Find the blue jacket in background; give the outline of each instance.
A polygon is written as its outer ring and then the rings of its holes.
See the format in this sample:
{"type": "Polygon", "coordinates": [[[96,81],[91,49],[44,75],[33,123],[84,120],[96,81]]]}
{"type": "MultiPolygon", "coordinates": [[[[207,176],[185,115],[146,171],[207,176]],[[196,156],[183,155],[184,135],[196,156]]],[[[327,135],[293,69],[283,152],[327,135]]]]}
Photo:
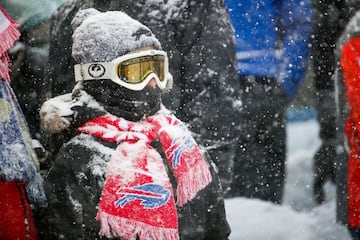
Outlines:
{"type": "Polygon", "coordinates": [[[310,0],[263,0],[253,1],[225,0],[235,32],[237,53],[237,61],[238,71],[240,75],[248,75],[272,77],[276,77],[290,98],[296,94],[298,87],[305,75],[310,48],[309,43],[312,26],[311,25],[312,13],[310,0]]]}

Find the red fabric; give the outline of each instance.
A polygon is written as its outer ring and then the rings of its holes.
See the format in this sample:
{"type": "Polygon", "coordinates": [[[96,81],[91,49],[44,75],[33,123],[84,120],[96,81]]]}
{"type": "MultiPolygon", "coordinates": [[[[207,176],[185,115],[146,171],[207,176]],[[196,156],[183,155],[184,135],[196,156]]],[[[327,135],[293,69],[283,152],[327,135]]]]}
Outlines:
{"type": "Polygon", "coordinates": [[[14,181],[8,182],[0,180],[0,192],[1,196],[0,201],[0,239],[9,240],[15,239],[22,240],[37,240],[37,235],[36,230],[30,206],[27,197],[23,183],[14,181]]]}
{"type": "Polygon", "coordinates": [[[359,133],[355,125],[356,125],[351,115],[347,118],[345,127],[347,137],[349,142],[350,152],[348,162],[348,224],[350,227],[359,228],[360,226],[360,156],[359,133]]]}
{"type": "Polygon", "coordinates": [[[20,33],[17,29],[21,26],[17,24],[16,24],[14,20],[8,15],[4,9],[0,5],[0,77],[4,79],[4,80],[9,82],[10,78],[8,73],[10,69],[10,60],[8,56],[7,51],[8,50],[12,47],[15,41],[19,39],[20,35],[20,33]]]}
{"type": "Polygon", "coordinates": [[[360,38],[352,38],[343,46],[341,59],[340,61],[344,78],[346,89],[346,96],[349,107],[349,113],[346,120],[345,131],[348,141],[350,149],[348,164],[348,217],[348,223],[349,227],[360,228],[360,134],[360,78],[360,38]]]}
{"type": "Polygon", "coordinates": [[[360,99],[359,95],[360,91],[360,66],[359,68],[360,60],[360,38],[352,38],[344,45],[342,50],[341,65],[346,87],[346,95],[348,103],[351,109],[351,113],[355,119],[360,119],[360,99]]]}
{"type": "Polygon", "coordinates": [[[157,125],[158,139],[159,139],[166,156],[168,160],[168,164],[174,175],[177,181],[177,202],[180,207],[191,200],[195,197],[199,190],[203,189],[211,180],[211,175],[209,171],[208,166],[197,144],[184,124],[174,116],[170,115],[156,115],[145,119],[150,123],[157,125]]]}
{"type": "Polygon", "coordinates": [[[147,118],[143,121],[133,122],[110,115],[102,116],[91,120],[80,127],[78,131],[90,134],[105,140],[119,143],[119,144],[108,165],[108,170],[100,201],[97,219],[101,221],[101,230],[100,234],[108,237],[119,236],[124,240],[133,239],[138,235],[142,239],[155,239],[178,240],[178,224],[177,213],[172,189],[163,160],[158,151],[151,146],[152,141],[159,139],[168,161],[168,165],[174,174],[177,181],[177,201],[180,206],[193,199],[199,191],[205,187],[211,180],[209,168],[201,153],[199,148],[184,124],[174,116],[169,114],[159,114],[147,118]]]}
{"type": "Polygon", "coordinates": [[[178,240],[178,224],[177,215],[174,198],[171,199],[172,187],[166,174],[166,170],[161,161],[161,156],[150,146],[137,141],[133,143],[125,142],[119,145],[109,164],[105,184],[102,191],[97,219],[101,221],[101,230],[100,235],[104,235],[108,237],[119,236],[125,240],[135,239],[136,235],[141,239],[157,239],[178,240]],[[132,158],[131,162],[127,161],[134,150],[144,153],[132,158]]]}

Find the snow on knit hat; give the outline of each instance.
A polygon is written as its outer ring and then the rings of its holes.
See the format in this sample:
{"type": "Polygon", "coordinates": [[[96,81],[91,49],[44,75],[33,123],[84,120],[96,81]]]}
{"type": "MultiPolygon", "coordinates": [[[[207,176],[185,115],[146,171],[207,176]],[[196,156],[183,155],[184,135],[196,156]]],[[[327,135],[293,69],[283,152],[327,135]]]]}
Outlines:
{"type": "Polygon", "coordinates": [[[122,12],[116,11],[100,12],[92,8],[80,10],[73,19],[72,26],[74,31],[73,36],[72,56],[77,63],[104,62],[109,62],[118,57],[124,55],[141,47],[151,46],[158,50],[161,50],[161,44],[151,31],[149,28],[122,12]]]}

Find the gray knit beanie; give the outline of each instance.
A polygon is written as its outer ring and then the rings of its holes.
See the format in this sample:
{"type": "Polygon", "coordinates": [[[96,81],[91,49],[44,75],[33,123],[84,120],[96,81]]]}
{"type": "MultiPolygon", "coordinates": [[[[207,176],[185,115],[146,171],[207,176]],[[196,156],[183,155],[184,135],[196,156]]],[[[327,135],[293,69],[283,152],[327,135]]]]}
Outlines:
{"type": "Polygon", "coordinates": [[[72,26],[74,31],[73,36],[72,56],[77,63],[104,62],[109,62],[118,57],[126,54],[140,47],[152,46],[154,49],[161,50],[161,44],[148,27],[135,20],[124,13],[119,11],[100,12],[92,8],[80,10],[73,19],[72,26]]]}

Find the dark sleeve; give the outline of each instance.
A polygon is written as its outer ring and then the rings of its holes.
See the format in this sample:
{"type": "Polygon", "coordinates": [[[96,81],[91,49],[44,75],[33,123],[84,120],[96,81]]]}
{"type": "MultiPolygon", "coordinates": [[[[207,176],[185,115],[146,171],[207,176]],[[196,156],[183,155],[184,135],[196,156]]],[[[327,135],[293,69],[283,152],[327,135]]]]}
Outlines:
{"type": "Polygon", "coordinates": [[[219,177],[215,170],[215,164],[211,161],[209,161],[213,182],[207,187],[205,195],[206,195],[208,211],[208,215],[206,219],[207,221],[207,227],[205,235],[205,239],[228,239],[229,234],[230,236],[231,229],[226,217],[225,206],[223,195],[223,191],[222,191],[220,182],[219,177]]]}
{"type": "MultiPolygon", "coordinates": [[[[223,194],[218,176],[215,170],[214,162],[208,161],[210,165],[210,169],[212,176],[212,182],[204,189],[199,192],[197,197],[195,198],[189,203],[178,209],[179,213],[179,227],[182,231],[181,237],[184,239],[196,239],[219,240],[226,240],[230,234],[231,230],[226,218],[223,194]],[[186,235],[189,231],[189,236],[186,235]]],[[[209,159],[207,154],[205,154],[207,160],[209,159]]]]}
{"type": "Polygon", "coordinates": [[[71,25],[72,19],[79,9],[75,2],[76,1],[66,1],[55,11],[51,18],[50,40],[48,65],[47,70],[45,73],[45,80],[48,84],[47,89],[51,96],[57,96],[66,93],[71,92],[75,82],[73,81],[74,77],[73,69],[74,61],[71,56],[72,48],[72,35],[73,31],[71,25]]]}
{"type": "Polygon", "coordinates": [[[314,69],[314,85],[317,91],[326,90],[334,91],[334,85],[332,80],[331,82],[329,75],[334,72],[335,64],[334,49],[335,51],[336,42],[342,30],[342,16],[341,16],[344,5],[340,5],[340,1],[314,1],[314,21],[313,26],[314,32],[314,36],[312,40],[312,50],[314,69]]]}
{"type": "Polygon", "coordinates": [[[177,43],[178,51],[182,53],[179,57],[178,65],[174,67],[174,85],[180,89],[175,89],[175,98],[180,99],[180,105],[176,110],[176,115],[185,122],[191,123],[192,127],[192,131],[202,134],[202,138],[214,140],[228,137],[227,133],[232,130],[230,125],[221,121],[227,119],[233,119],[232,115],[233,111],[231,94],[238,89],[237,85],[237,74],[235,66],[235,43],[233,30],[223,0],[208,0],[194,5],[190,4],[182,11],[182,24],[179,24],[178,31],[183,33],[177,37],[177,43]]]}
{"type": "MultiPolygon", "coordinates": [[[[48,206],[37,214],[37,220],[39,232],[41,239],[98,239],[99,223],[95,220],[97,212],[96,207],[98,203],[102,189],[99,185],[100,179],[93,176],[88,166],[90,159],[94,158],[89,148],[79,144],[67,143],[59,152],[45,180],[45,189],[48,199],[48,206]]],[[[105,157],[98,154],[100,158],[105,159],[105,157]]]]}
{"type": "Polygon", "coordinates": [[[75,178],[74,174],[69,166],[73,156],[70,156],[67,152],[72,149],[73,146],[68,146],[61,149],[52,166],[45,180],[45,189],[48,200],[48,206],[45,208],[38,211],[36,218],[38,233],[41,239],[59,239],[63,237],[65,239],[70,239],[74,236],[74,239],[81,238],[81,221],[79,221],[80,216],[76,214],[74,202],[71,201],[70,181],[75,178]]]}

